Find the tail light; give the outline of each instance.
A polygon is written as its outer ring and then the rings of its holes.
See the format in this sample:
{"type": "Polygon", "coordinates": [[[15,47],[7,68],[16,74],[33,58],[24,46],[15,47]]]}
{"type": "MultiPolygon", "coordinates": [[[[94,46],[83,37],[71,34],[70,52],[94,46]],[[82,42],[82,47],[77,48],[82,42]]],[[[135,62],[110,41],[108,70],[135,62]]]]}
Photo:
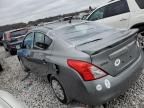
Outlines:
{"type": "Polygon", "coordinates": [[[77,71],[75,72],[78,72],[83,79],[83,80],[88,81],[95,80],[103,77],[107,75],[107,73],[103,71],[103,70],[96,66],[92,64],[82,61],[69,59],[70,60],[67,60],[68,65],[75,70],[77,71]]]}

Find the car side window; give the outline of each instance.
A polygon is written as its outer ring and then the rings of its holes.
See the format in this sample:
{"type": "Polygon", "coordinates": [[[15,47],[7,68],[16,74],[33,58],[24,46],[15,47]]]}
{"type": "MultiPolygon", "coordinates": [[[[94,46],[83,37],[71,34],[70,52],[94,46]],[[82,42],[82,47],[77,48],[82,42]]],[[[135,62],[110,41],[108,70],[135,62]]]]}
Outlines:
{"type": "Polygon", "coordinates": [[[104,18],[104,15],[105,7],[101,7],[103,8],[100,8],[93,13],[88,19],[89,21],[93,21],[98,20],[104,18]]]}
{"type": "Polygon", "coordinates": [[[23,45],[27,48],[25,49],[32,49],[33,47],[33,45],[34,33],[29,33],[24,40],[24,41],[23,45]]]}
{"type": "Polygon", "coordinates": [[[45,35],[44,34],[39,32],[35,32],[34,47],[34,48],[38,49],[37,45],[36,44],[37,42],[44,43],[44,42],[45,35]]]}
{"type": "Polygon", "coordinates": [[[118,1],[114,3],[110,4],[106,6],[104,15],[105,19],[107,17],[109,17],[122,14],[125,13],[130,12],[128,5],[126,0],[120,0],[122,1],[118,1]]]}
{"type": "Polygon", "coordinates": [[[45,36],[45,44],[50,45],[52,43],[52,39],[51,39],[47,36],[45,36]]]}
{"type": "Polygon", "coordinates": [[[144,9],[144,0],[136,0],[136,2],[141,9],[144,9]]]}
{"type": "Polygon", "coordinates": [[[39,49],[39,48],[36,44],[37,42],[45,44],[49,46],[50,46],[51,42],[52,44],[52,39],[51,39],[46,35],[42,33],[38,32],[35,32],[34,46],[34,49],[39,49]]]}
{"type": "Polygon", "coordinates": [[[107,5],[96,10],[88,19],[89,21],[93,21],[105,18],[110,17],[117,15],[119,15],[125,13],[130,12],[128,5],[126,0],[120,0],[122,1],[115,2],[111,4],[107,5]]]}

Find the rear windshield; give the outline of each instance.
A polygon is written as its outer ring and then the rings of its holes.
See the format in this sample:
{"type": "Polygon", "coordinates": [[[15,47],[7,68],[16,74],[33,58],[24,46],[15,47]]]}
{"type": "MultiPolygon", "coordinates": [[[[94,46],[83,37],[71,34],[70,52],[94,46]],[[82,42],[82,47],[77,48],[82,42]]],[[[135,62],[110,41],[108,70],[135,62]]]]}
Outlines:
{"type": "Polygon", "coordinates": [[[96,36],[96,35],[104,32],[105,31],[112,30],[111,28],[107,27],[101,27],[101,26],[90,23],[83,23],[85,24],[80,24],[68,27],[66,27],[56,32],[61,34],[60,38],[61,37],[62,38],[69,43],[70,43],[77,46],[78,45],[82,44],[95,40],[100,40],[99,37],[96,36]]]}
{"type": "Polygon", "coordinates": [[[24,35],[29,31],[27,29],[23,29],[21,30],[15,31],[11,33],[12,38],[13,37],[17,37],[23,35],[24,35]]]}

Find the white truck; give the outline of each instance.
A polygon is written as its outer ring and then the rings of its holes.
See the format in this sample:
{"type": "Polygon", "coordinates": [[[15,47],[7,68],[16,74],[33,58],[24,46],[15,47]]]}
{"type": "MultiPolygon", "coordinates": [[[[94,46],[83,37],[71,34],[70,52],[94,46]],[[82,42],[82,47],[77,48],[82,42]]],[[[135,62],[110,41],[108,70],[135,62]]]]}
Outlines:
{"type": "MultiPolygon", "coordinates": [[[[111,26],[115,28],[126,29],[138,28],[139,30],[139,37],[140,37],[144,36],[144,0],[112,0],[96,8],[86,19],[86,20],[90,21],[94,21],[99,23],[111,26]]],[[[143,45],[144,42],[140,43],[143,45]]],[[[141,41],[143,40],[141,37],[141,41]]]]}

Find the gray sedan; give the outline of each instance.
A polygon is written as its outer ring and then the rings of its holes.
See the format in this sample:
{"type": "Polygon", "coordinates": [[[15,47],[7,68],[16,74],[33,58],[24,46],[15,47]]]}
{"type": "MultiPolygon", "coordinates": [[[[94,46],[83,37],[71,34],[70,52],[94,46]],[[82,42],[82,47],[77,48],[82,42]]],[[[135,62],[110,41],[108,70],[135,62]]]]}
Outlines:
{"type": "Polygon", "coordinates": [[[39,27],[35,29],[28,33],[24,40],[20,50],[18,52],[18,58],[21,64],[23,69],[27,72],[32,72],[40,76],[47,76],[48,79],[57,98],[63,103],[67,103],[74,100],[87,104],[92,105],[96,105],[104,103],[110,100],[119,95],[128,89],[131,84],[137,79],[142,70],[142,65],[144,60],[144,56],[142,51],[137,41],[137,30],[119,30],[106,27],[98,25],[93,22],[79,21],[68,23],[62,22],[50,24],[46,25],[48,26],[39,27]]]}

